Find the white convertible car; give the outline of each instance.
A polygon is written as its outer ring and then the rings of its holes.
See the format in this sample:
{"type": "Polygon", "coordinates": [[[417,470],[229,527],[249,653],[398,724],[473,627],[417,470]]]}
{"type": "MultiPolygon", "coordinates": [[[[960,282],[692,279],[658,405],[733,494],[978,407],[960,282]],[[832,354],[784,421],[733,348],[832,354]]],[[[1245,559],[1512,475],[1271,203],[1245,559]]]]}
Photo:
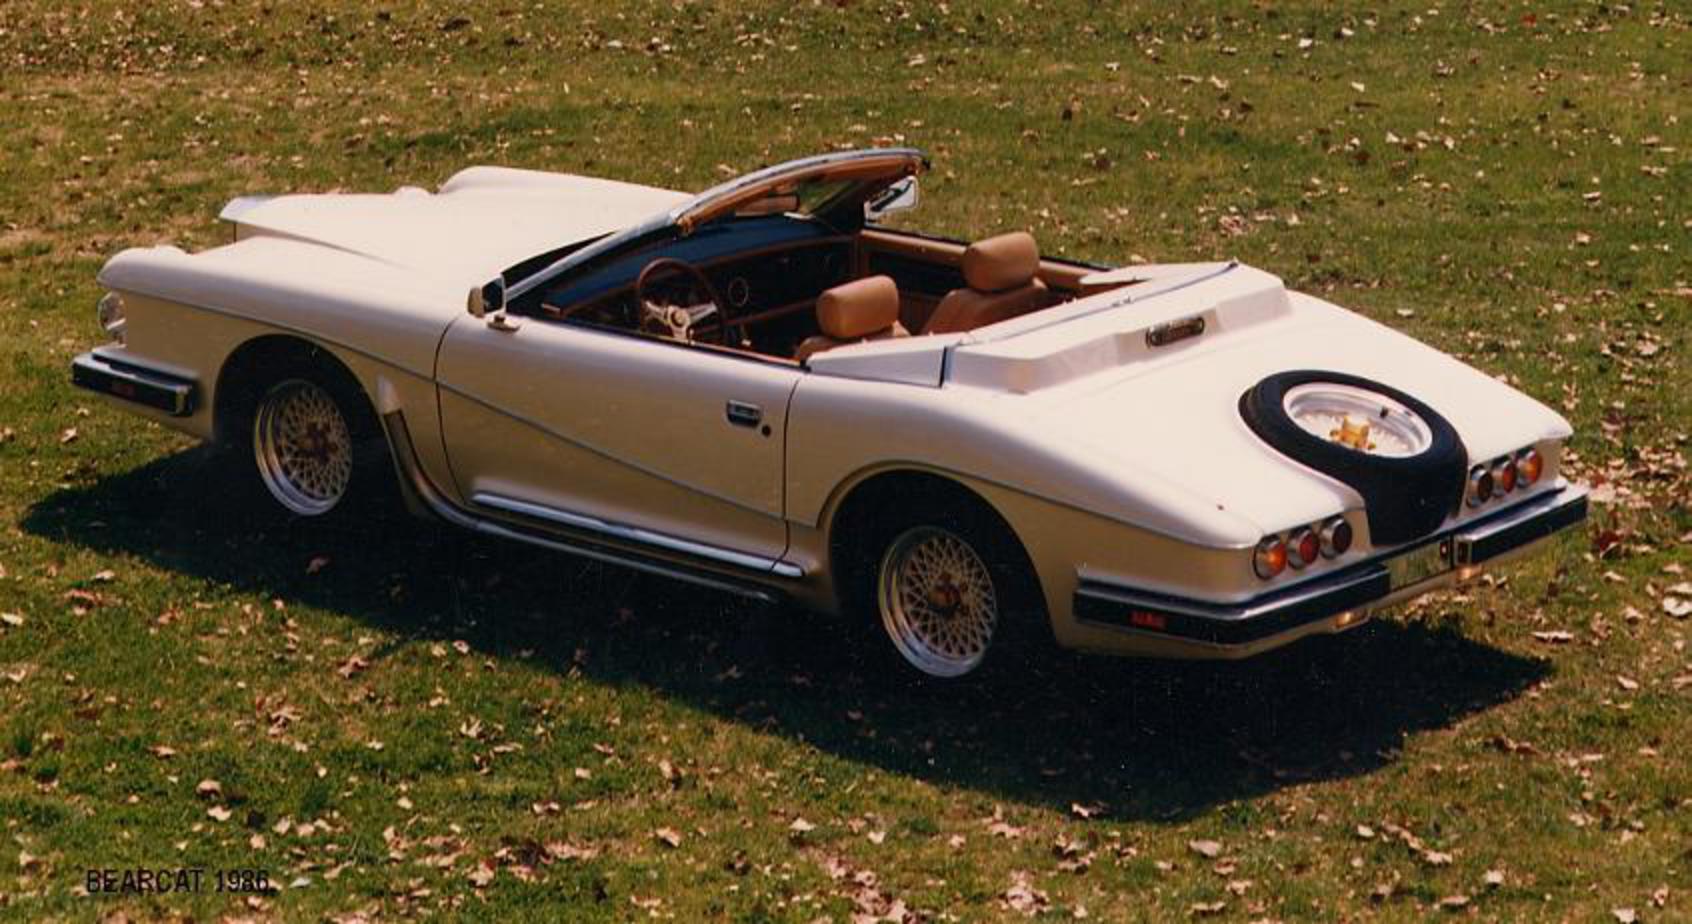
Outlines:
{"type": "Polygon", "coordinates": [[[896,148],[826,154],[764,169],[696,195],[582,176],[489,167],[464,169],[435,191],[237,198],[224,211],[234,242],[192,254],[170,246],[124,250],[103,268],[99,319],[110,342],[74,359],[73,381],[147,417],[197,436],[242,446],[256,480],[292,516],[349,515],[350,499],[398,479],[408,507],[472,529],[762,598],[848,614],[922,676],[960,678],[1046,637],[1082,651],[1229,659],[1361,624],[1373,610],[1470,576],[1585,518],[1587,492],[1558,473],[1569,424],[1546,406],[1442,353],[1237,262],[1107,268],[1041,255],[1029,233],[1003,233],[969,244],[879,226],[880,215],[914,206],[922,153],[896,148]]]}

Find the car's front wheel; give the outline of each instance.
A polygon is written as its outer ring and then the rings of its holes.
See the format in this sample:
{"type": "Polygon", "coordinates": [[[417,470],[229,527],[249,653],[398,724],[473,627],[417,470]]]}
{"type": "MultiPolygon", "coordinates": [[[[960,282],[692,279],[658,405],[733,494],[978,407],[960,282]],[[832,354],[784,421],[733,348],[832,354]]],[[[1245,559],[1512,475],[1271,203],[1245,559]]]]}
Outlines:
{"type": "Polygon", "coordinates": [[[292,516],[314,518],[335,517],[353,508],[375,512],[390,493],[393,480],[384,440],[367,399],[350,374],[328,361],[298,362],[243,389],[251,475],[252,486],[292,516]]]}
{"type": "Polygon", "coordinates": [[[328,389],[308,379],[292,378],[276,383],[261,398],[254,416],[252,444],[259,478],[273,499],[290,512],[302,516],[319,516],[330,512],[345,498],[352,483],[354,470],[354,445],[346,415],[328,389]]]}

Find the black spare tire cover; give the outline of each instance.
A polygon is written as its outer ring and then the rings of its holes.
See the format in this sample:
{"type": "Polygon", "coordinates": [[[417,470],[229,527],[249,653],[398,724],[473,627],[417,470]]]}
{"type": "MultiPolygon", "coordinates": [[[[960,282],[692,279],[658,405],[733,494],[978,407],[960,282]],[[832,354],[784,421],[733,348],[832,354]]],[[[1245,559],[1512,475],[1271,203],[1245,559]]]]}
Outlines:
{"type": "Polygon", "coordinates": [[[1403,392],[1366,378],[1332,371],[1300,370],[1270,375],[1242,395],[1239,404],[1243,420],[1258,437],[1285,456],[1347,484],[1362,496],[1373,545],[1396,545],[1434,532],[1462,501],[1466,485],[1467,451],[1452,425],[1432,407],[1403,392]],[[1405,456],[1375,455],[1305,431],[1285,410],[1288,391],[1310,383],[1330,383],[1370,391],[1392,400],[1418,415],[1430,430],[1429,444],[1419,452],[1405,456]]]}

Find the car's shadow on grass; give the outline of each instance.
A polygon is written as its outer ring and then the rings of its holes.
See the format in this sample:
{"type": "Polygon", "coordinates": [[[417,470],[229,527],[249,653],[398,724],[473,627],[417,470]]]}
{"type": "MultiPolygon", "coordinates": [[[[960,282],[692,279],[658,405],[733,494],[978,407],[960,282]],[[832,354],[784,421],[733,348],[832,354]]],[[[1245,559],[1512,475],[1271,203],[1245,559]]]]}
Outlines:
{"type": "Polygon", "coordinates": [[[1105,806],[1111,818],[1171,819],[1298,782],[1363,774],[1393,761],[1407,733],[1450,726],[1465,716],[1514,697],[1547,673],[1548,665],[1467,640],[1456,632],[1388,621],[1236,664],[1152,662],[1053,654],[1037,659],[1026,674],[954,688],[917,687],[854,656],[846,628],[787,607],[765,607],[659,578],[598,566],[394,514],[338,528],[273,516],[249,502],[232,505],[233,468],[203,449],[184,452],[84,487],[62,489],[34,505],[21,523],[29,533],[105,553],[131,555],[166,569],[246,592],[340,612],[408,639],[461,638],[493,657],[527,657],[614,683],[638,683],[715,714],[893,773],[1029,804],[1105,806]]]}

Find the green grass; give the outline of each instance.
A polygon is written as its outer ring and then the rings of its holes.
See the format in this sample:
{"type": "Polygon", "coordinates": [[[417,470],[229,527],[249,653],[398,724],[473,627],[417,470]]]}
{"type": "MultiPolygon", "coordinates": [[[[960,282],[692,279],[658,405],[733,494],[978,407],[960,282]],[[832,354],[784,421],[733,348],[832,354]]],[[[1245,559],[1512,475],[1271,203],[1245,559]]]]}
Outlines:
{"type": "Polygon", "coordinates": [[[485,919],[808,921],[907,908],[931,921],[1013,919],[1017,881],[1053,916],[1134,919],[1422,920],[1455,895],[1486,920],[1601,920],[1626,907],[1648,921],[1690,917],[1687,627],[1659,606],[1666,588],[1690,579],[1688,314],[1692,304],[1692,22],[1680,4],[1390,4],[1347,15],[1315,2],[1177,4],[829,3],[432,4],[60,3],[13,0],[0,30],[0,609],[23,620],[0,628],[0,917],[401,917],[441,911],[485,919]],[[249,192],[432,186],[469,163],[505,163],[701,189],[728,173],[834,146],[922,145],[935,159],[915,225],[963,237],[1030,226],[1047,250],[1103,261],[1242,258],[1505,376],[1574,420],[1576,473],[1606,487],[1591,530],[1486,584],[1428,601],[1334,645],[1307,645],[1241,665],[1169,665],[1053,656],[1028,679],[954,692],[912,692],[844,662],[828,628],[776,611],[395,518],[339,534],[227,507],[222,460],[70,389],[65,364],[92,343],[97,268],[121,247],[167,240],[198,248],[225,239],[213,216],[228,197],[249,192]],[[88,867],[259,867],[288,888],[271,896],[79,897],[88,867]]]}

